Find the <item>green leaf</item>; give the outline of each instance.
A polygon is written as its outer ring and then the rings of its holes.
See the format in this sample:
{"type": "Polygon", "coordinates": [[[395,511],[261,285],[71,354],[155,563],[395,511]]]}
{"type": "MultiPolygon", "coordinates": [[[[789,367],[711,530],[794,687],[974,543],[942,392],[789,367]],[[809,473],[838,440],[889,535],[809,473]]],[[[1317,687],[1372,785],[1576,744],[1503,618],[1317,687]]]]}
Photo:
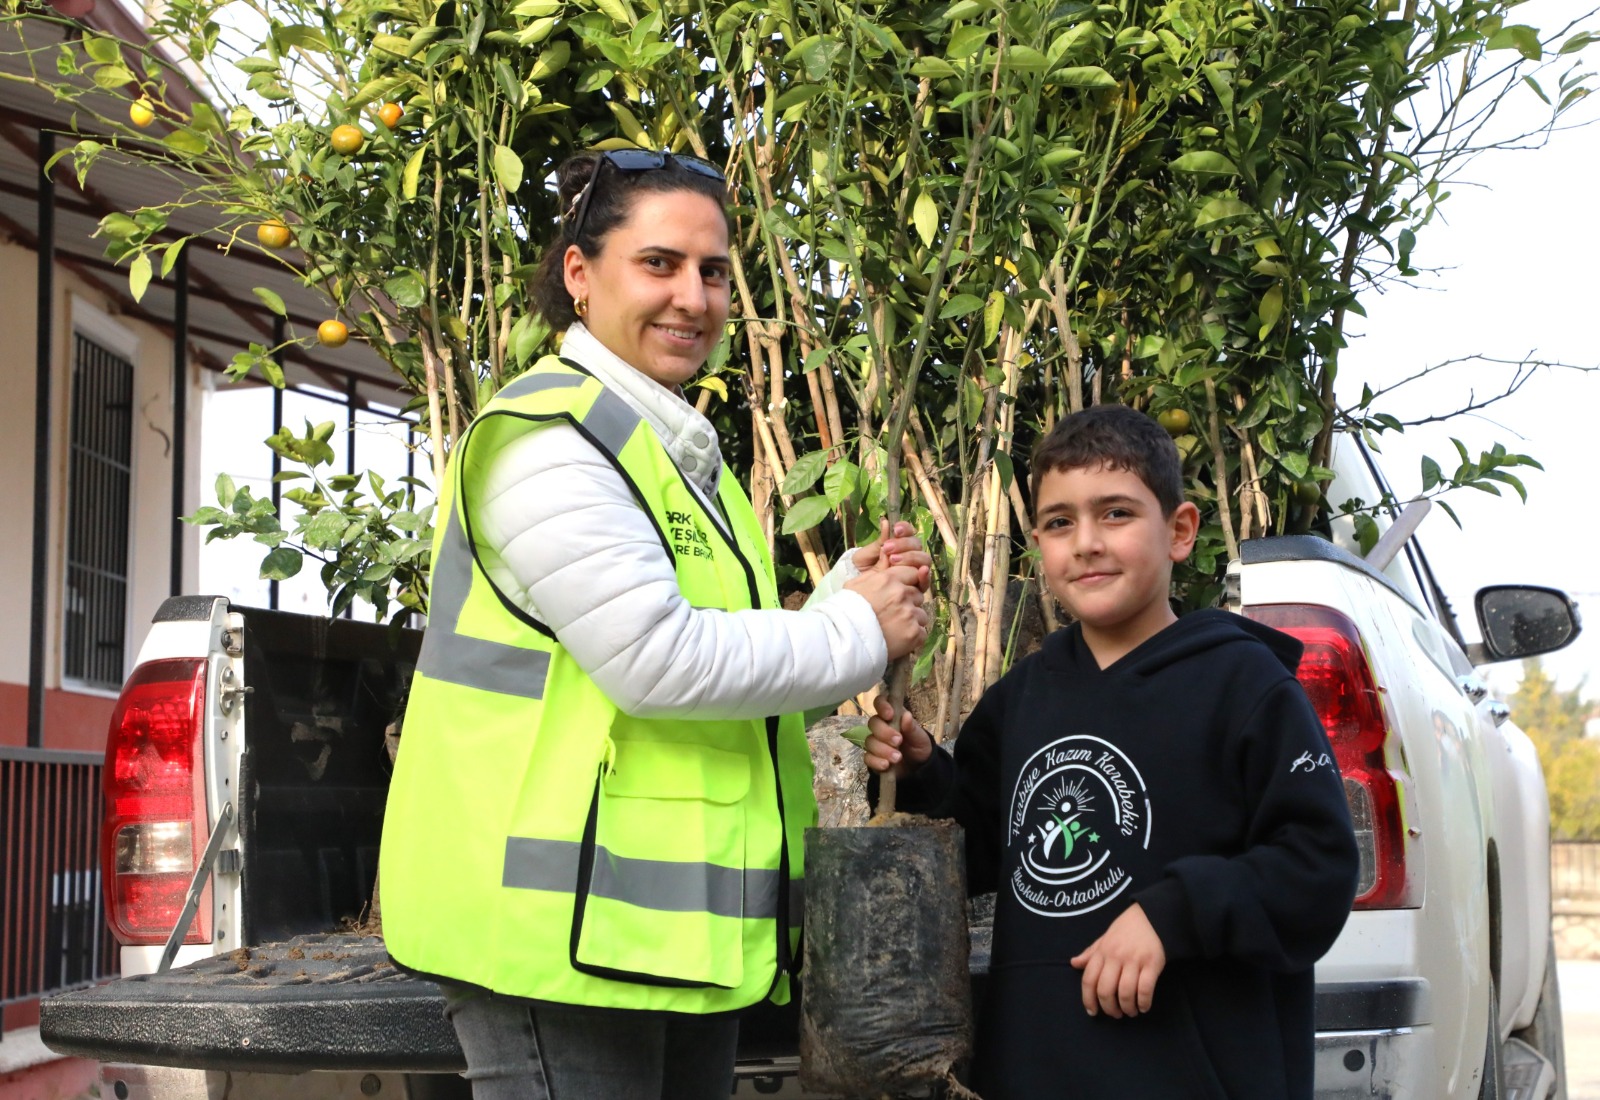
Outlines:
{"type": "Polygon", "coordinates": [[[422,279],[415,271],[403,270],[390,277],[384,284],[384,292],[401,308],[415,308],[421,305],[425,298],[425,290],[422,279]]]}
{"type": "Polygon", "coordinates": [[[1088,89],[1099,89],[1117,87],[1120,82],[1106,70],[1098,66],[1068,66],[1056,70],[1047,77],[1048,83],[1064,87],[1072,87],[1088,89]]]}
{"type": "Polygon", "coordinates": [[[823,473],[827,466],[828,451],[815,451],[802,456],[795,461],[780,487],[780,492],[787,496],[794,496],[810,488],[823,473]]]}
{"type": "Polygon", "coordinates": [[[1207,202],[1201,209],[1194,224],[1198,228],[1226,219],[1250,214],[1253,210],[1245,203],[1232,197],[1220,196],[1207,202]]]}
{"type": "Polygon", "coordinates": [[[136,302],[140,301],[152,277],[152,267],[148,254],[141,252],[135,257],[130,266],[128,278],[130,293],[136,302]]]}
{"type": "Polygon", "coordinates": [[[635,144],[648,143],[646,134],[643,127],[635,115],[625,106],[609,99],[606,104],[611,111],[624,135],[635,144]]]}
{"type": "Polygon", "coordinates": [[[971,19],[984,14],[988,9],[988,5],[979,0],[957,0],[944,11],[943,18],[947,21],[951,21],[971,19]]]}
{"type": "Polygon", "coordinates": [[[947,319],[968,316],[984,307],[984,299],[972,294],[963,293],[954,295],[940,311],[939,319],[947,319]]]}
{"type": "Polygon", "coordinates": [[[283,317],[287,317],[286,307],[280,295],[267,288],[261,287],[256,287],[251,290],[273,313],[283,317]]]}
{"type": "Polygon", "coordinates": [[[224,508],[230,508],[237,494],[237,490],[234,480],[227,473],[220,473],[215,482],[215,491],[219,504],[224,508]]]}
{"type": "Polygon", "coordinates": [[[570,58],[571,50],[570,44],[564,39],[552,43],[550,47],[543,51],[535,62],[529,74],[529,79],[535,82],[544,81],[564,70],[570,58]]]}
{"type": "Polygon", "coordinates": [[[805,358],[802,365],[802,372],[807,373],[826,363],[833,349],[827,345],[813,349],[805,358]]]}
{"type": "Polygon", "coordinates": [[[114,241],[126,241],[143,231],[135,220],[127,215],[119,212],[115,212],[102,217],[95,235],[103,235],[114,241]]]}
{"type": "Polygon", "coordinates": [[[945,52],[947,57],[960,60],[973,56],[986,44],[993,31],[986,25],[970,25],[958,28],[951,35],[945,52]]]}
{"type": "Polygon", "coordinates": [[[832,507],[827,499],[821,496],[809,496],[796,501],[786,513],[782,527],[782,533],[786,535],[794,534],[814,527],[831,513],[832,507]]]}
{"type": "Polygon", "coordinates": [[[1523,25],[1513,25],[1502,28],[1490,36],[1485,45],[1486,50],[1513,49],[1520,53],[1525,60],[1536,61],[1541,59],[1543,51],[1537,32],[1534,27],[1523,25]]]}
{"type": "Polygon", "coordinates": [[[306,544],[316,548],[336,548],[341,542],[349,523],[345,515],[335,508],[328,508],[320,511],[306,522],[301,533],[306,544]]]}
{"type": "Polygon", "coordinates": [[[1421,461],[1421,489],[1425,492],[1440,484],[1443,479],[1443,474],[1437,462],[1430,457],[1424,456],[1421,461]]]}
{"type": "Polygon", "coordinates": [[[503,145],[496,145],[493,152],[493,165],[496,177],[500,184],[508,194],[515,194],[520,187],[523,176],[523,165],[521,159],[510,147],[503,145]]]}
{"type": "Polygon", "coordinates": [[[616,23],[631,25],[636,21],[632,12],[625,0],[594,0],[596,8],[607,15],[616,23]]]}
{"type": "Polygon", "coordinates": [[[1050,62],[1046,55],[1040,50],[1024,45],[1011,45],[1004,50],[1000,60],[1002,70],[1032,73],[1043,73],[1048,70],[1050,62]]]}
{"type": "Polygon", "coordinates": [[[1573,35],[1561,46],[1559,53],[1563,56],[1581,51],[1596,41],[1600,41],[1600,36],[1592,32],[1584,31],[1573,35]]]}
{"type": "Polygon", "coordinates": [[[1297,480],[1304,480],[1310,472],[1310,464],[1309,457],[1303,452],[1288,452],[1281,455],[1280,462],[1284,469],[1297,480]]]}
{"type": "Polygon", "coordinates": [[[1006,451],[997,449],[993,454],[994,463],[1000,476],[1002,493],[1008,493],[1015,476],[1012,456],[1006,451]]]}
{"type": "Polygon", "coordinates": [[[938,237],[939,219],[937,205],[930,193],[923,191],[917,198],[913,207],[912,219],[919,235],[925,245],[932,247],[938,237]]]}
{"type": "Polygon", "coordinates": [[[1000,327],[1004,314],[1006,299],[1003,292],[996,290],[989,293],[984,309],[984,346],[992,345],[998,336],[1000,327]]]}
{"type": "Polygon", "coordinates": [[[204,135],[188,128],[181,128],[171,131],[162,138],[162,144],[176,152],[202,156],[209,148],[209,141],[204,135]]]}
{"type": "Polygon", "coordinates": [[[411,200],[417,197],[421,167],[428,148],[425,144],[416,149],[409,158],[403,170],[402,185],[402,195],[404,199],[411,200]]]}
{"type": "Polygon", "coordinates": [[[1221,153],[1207,150],[1194,150],[1179,157],[1171,162],[1170,167],[1175,171],[1199,174],[1236,175],[1238,170],[1234,163],[1221,153]]]}
{"type": "Polygon", "coordinates": [[[160,272],[162,278],[167,277],[175,264],[183,248],[187,242],[188,238],[181,238],[169,244],[164,250],[160,272]]]}
{"type": "Polygon", "coordinates": [[[303,556],[299,551],[286,547],[279,547],[266,555],[261,564],[260,575],[262,579],[282,581],[291,578],[299,573],[303,564],[303,556]]]}
{"type": "Polygon", "coordinates": [[[910,69],[912,76],[934,79],[943,79],[961,76],[960,71],[942,58],[931,56],[921,57],[911,65],[910,69]]]}
{"type": "Polygon", "coordinates": [[[137,79],[132,71],[120,65],[107,65],[95,69],[92,75],[93,82],[98,86],[110,90],[119,90],[130,84],[134,83],[137,79]]]}
{"type": "Polygon", "coordinates": [[[829,503],[836,507],[853,495],[856,489],[858,468],[853,462],[841,459],[829,467],[823,479],[824,494],[829,503]]]}
{"type": "Polygon", "coordinates": [[[90,59],[101,65],[110,65],[119,63],[121,58],[120,44],[114,39],[94,34],[85,34],[82,43],[83,49],[90,59]]]}
{"type": "Polygon", "coordinates": [[[1283,293],[1281,284],[1274,284],[1262,297],[1259,309],[1261,324],[1259,338],[1264,339],[1274,328],[1283,311],[1283,293]]]}

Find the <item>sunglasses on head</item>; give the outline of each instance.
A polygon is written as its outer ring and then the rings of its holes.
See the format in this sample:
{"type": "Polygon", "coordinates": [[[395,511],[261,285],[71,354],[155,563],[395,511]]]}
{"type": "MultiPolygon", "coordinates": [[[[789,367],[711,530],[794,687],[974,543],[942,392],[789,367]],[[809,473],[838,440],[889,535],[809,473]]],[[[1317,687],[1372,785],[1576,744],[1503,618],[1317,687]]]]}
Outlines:
{"type": "Polygon", "coordinates": [[[675,163],[690,172],[722,183],[726,182],[723,173],[713,165],[696,157],[672,153],[667,150],[655,151],[640,149],[603,151],[577,201],[576,214],[572,224],[571,241],[578,241],[581,237],[591,200],[604,165],[608,163],[620,172],[642,172],[666,168],[669,163],[675,163]]]}

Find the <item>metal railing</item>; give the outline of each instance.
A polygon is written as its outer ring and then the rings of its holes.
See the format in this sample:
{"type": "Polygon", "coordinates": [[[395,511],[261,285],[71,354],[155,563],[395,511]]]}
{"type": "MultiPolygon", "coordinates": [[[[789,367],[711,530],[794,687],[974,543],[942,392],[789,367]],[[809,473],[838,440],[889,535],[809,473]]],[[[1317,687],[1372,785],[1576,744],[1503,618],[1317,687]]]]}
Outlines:
{"type": "Polygon", "coordinates": [[[0,747],[0,1006],[115,977],[118,955],[103,912],[100,868],[101,776],[104,759],[96,753],[0,747]]]}
{"type": "Polygon", "coordinates": [[[1565,906],[1577,905],[1589,909],[1600,909],[1600,841],[1557,841],[1552,844],[1551,857],[1551,893],[1553,902],[1558,911],[1565,906]]]}

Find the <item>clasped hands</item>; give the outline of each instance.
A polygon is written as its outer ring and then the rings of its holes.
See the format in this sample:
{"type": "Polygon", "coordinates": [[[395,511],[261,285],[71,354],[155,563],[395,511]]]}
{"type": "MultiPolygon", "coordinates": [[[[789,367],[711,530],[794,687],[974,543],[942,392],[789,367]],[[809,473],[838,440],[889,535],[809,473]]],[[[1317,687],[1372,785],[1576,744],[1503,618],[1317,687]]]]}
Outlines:
{"type": "Polygon", "coordinates": [[[879,541],[854,551],[854,562],[861,573],[843,585],[867,599],[877,617],[891,660],[916,652],[927,638],[930,618],[924,603],[931,577],[931,558],[911,524],[903,521],[894,525],[892,531],[887,520],[882,520],[879,541]]]}

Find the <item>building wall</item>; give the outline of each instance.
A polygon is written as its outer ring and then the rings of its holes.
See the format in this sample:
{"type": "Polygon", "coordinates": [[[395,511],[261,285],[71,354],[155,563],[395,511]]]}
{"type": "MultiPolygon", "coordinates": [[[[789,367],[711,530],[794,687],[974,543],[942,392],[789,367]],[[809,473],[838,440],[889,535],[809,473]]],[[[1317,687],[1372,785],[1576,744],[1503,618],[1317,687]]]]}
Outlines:
{"type": "MultiPolygon", "coordinates": [[[[126,673],[161,601],[169,595],[173,409],[171,341],[165,333],[141,321],[117,315],[115,302],[60,266],[54,275],[54,366],[51,384],[50,530],[45,647],[45,747],[100,749],[113,703],[114,693],[62,684],[62,617],[73,335],[81,327],[88,336],[131,359],[134,369],[126,673]]],[[[8,428],[0,437],[0,513],[6,517],[6,537],[0,540],[0,619],[8,628],[0,632],[0,744],[25,744],[31,601],[35,438],[37,257],[32,250],[0,243],[0,285],[7,289],[0,311],[0,389],[9,413],[8,428]]],[[[198,368],[192,364],[189,373],[185,513],[199,504],[199,415],[203,404],[198,368]]],[[[195,584],[198,533],[185,526],[184,590],[195,584]]]]}

